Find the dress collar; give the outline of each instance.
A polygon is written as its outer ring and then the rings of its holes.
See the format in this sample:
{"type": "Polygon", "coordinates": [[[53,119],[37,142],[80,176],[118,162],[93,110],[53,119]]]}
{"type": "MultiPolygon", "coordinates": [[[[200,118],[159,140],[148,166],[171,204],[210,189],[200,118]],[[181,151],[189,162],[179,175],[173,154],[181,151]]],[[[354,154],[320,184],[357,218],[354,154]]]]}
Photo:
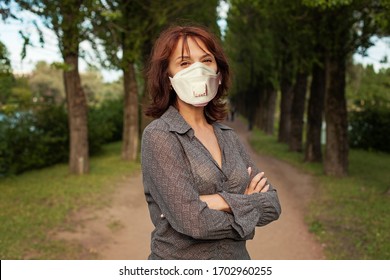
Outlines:
{"type": "Polygon", "coordinates": [[[168,125],[169,127],[169,131],[176,132],[180,134],[184,134],[190,130],[191,128],[188,124],[180,114],[176,108],[172,106],[170,106],[161,117],[161,119],[165,121],[168,125]]]}
{"type": "MultiPolygon", "coordinates": [[[[161,119],[165,121],[168,125],[169,127],[169,131],[176,132],[180,134],[184,134],[190,131],[191,131],[193,135],[193,130],[180,114],[177,109],[173,106],[170,106],[161,117],[161,119]]],[[[233,129],[219,122],[215,122],[214,121],[213,126],[222,130],[231,130],[233,129]]]]}

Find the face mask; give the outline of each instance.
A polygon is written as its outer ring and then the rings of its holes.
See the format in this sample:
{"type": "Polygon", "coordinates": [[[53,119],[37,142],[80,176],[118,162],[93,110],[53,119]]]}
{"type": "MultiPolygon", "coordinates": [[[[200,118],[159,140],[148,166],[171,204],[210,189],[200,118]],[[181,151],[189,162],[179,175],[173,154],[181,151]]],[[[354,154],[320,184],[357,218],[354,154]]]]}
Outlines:
{"type": "Polygon", "coordinates": [[[214,70],[200,62],[196,62],[187,68],[184,69],[175,74],[173,78],[169,77],[171,82],[172,86],[180,99],[186,103],[196,106],[205,106],[216,96],[218,89],[219,84],[221,84],[221,74],[216,74],[214,70]]]}

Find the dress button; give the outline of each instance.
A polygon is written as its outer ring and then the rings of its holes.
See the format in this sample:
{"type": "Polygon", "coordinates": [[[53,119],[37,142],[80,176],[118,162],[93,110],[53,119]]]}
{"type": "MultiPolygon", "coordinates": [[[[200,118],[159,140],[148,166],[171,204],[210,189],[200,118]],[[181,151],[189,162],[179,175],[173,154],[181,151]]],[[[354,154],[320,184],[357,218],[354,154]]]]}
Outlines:
{"type": "Polygon", "coordinates": [[[161,214],[160,217],[163,218],[165,217],[164,214],[161,214]]]}

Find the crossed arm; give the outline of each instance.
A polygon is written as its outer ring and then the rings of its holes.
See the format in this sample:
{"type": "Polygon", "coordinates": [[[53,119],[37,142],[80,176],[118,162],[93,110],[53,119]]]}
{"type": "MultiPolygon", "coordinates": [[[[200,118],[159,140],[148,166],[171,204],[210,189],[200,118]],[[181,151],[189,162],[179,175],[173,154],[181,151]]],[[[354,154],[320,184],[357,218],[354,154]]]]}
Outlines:
{"type": "MultiPolygon", "coordinates": [[[[213,194],[209,195],[199,195],[199,199],[206,203],[209,208],[212,209],[226,212],[230,213],[232,212],[230,206],[222,196],[218,194],[213,194]]],[[[265,192],[269,191],[269,184],[267,184],[267,179],[264,175],[264,172],[260,172],[254,176],[249,184],[246,189],[244,194],[249,195],[256,193],[265,192]]],[[[252,168],[248,166],[248,173],[251,177],[252,168]]]]}
{"type": "MultiPolygon", "coordinates": [[[[236,194],[223,191],[213,195],[200,195],[192,186],[193,177],[188,167],[182,166],[187,164],[187,160],[177,147],[179,146],[176,137],[172,137],[170,132],[155,129],[144,131],[142,151],[145,192],[151,195],[161,211],[174,229],[179,232],[197,239],[214,239],[229,238],[239,240],[250,239],[253,234],[255,226],[259,226],[267,224],[278,218],[280,213],[280,208],[276,192],[264,177],[264,173],[259,173],[254,176],[243,194],[236,194]]],[[[254,166],[252,162],[245,160],[249,166],[254,166]]],[[[247,171],[251,175],[251,167],[247,171]]]]}

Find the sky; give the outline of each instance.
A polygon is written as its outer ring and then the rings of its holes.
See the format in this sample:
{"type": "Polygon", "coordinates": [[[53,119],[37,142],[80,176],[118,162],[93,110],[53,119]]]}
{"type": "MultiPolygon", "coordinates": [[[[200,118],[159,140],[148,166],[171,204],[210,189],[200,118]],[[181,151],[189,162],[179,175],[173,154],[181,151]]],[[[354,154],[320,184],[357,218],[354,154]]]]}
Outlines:
{"type": "MultiPolygon", "coordinates": [[[[55,33],[51,30],[47,28],[40,22],[38,17],[28,12],[19,13],[27,23],[21,23],[15,20],[4,23],[0,18],[0,41],[5,44],[9,53],[12,66],[14,73],[22,74],[31,72],[35,68],[35,64],[39,61],[45,61],[49,63],[63,61],[59,50],[55,33]],[[26,58],[22,60],[21,55],[23,40],[18,31],[31,35],[31,41],[33,46],[28,46],[26,58]],[[43,33],[45,42],[44,47],[41,46],[39,42],[39,38],[37,30],[32,23],[34,19],[43,33]]],[[[123,74],[119,71],[102,70],[103,79],[107,82],[115,81],[123,74]]],[[[93,56],[93,52],[90,46],[87,42],[81,43],[81,48],[93,56]]],[[[82,73],[88,68],[88,64],[80,58],[79,63],[79,68],[82,73]]]]}
{"type": "MultiPolygon", "coordinates": [[[[55,33],[44,27],[34,15],[24,11],[22,17],[31,23],[26,25],[16,21],[9,21],[6,23],[0,20],[0,41],[5,44],[9,52],[12,66],[14,72],[19,74],[28,73],[32,71],[38,61],[45,61],[49,63],[63,61],[59,52],[55,33]],[[19,33],[20,30],[31,35],[32,46],[27,47],[27,55],[23,61],[20,56],[22,49],[23,41],[19,33]],[[40,45],[37,31],[32,22],[35,19],[43,32],[45,40],[45,44],[43,48],[40,45]]],[[[364,65],[372,64],[377,72],[380,68],[390,68],[390,37],[382,39],[375,37],[373,39],[374,45],[367,52],[367,56],[363,57],[358,54],[354,54],[353,58],[356,63],[360,63],[364,65]],[[387,55],[388,62],[384,64],[379,62],[387,55]]],[[[102,70],[103,79],[107,82],[115,81],[122,75],[120,71],[114,71],[102,70]]],[[[226,23],[225,19],[228,7],[220,7],[219,12],[222,19],[218,22],[222,30],[226,27],[226,23]]],[[[80,47],[85,50],[93,56],[89,43],[83,42],[80,47]]],[[[88,66],[86,62],[80,59],[79,63],[80,71],[85,72],[88,66]]]]}

